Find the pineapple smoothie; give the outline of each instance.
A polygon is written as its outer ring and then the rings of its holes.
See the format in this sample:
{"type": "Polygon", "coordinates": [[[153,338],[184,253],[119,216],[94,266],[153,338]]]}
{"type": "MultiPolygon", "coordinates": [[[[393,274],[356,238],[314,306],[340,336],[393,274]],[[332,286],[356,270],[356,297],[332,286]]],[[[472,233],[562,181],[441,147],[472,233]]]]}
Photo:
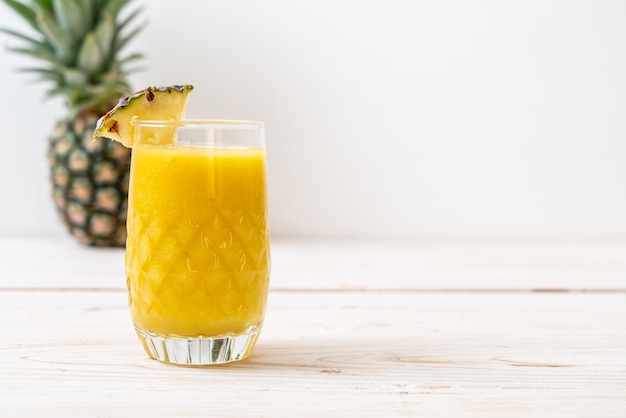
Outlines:
{"type": "Polygon", "coordinates": [[[209,148],[166,145],[134,145],[130,181],[126,267],[130,309],[135,326],[145,332],[164,337],[237,335],[252,327],[260,327],[264,315],[269,275],[269,236],[267,218],[265,154],[263,148],[209,148]]]}
{"type": "Polygon", "coordinates": [[[261,122],[238,121],[184,120],[187,99],[194,86],[182,84],[162,87],[151,86],[119,100],[118,104],[99,119],[93,133],[94,138],[108,138],[132,149],[128,202],[126,257],[125,263],[130,311],[138,338],[149,357],[166,363],[190,365],[222,364],[245,359],[249,356],[259,336],[265,312],[268,289],[270,256],[267,205],[264,126],[261,122]]]}

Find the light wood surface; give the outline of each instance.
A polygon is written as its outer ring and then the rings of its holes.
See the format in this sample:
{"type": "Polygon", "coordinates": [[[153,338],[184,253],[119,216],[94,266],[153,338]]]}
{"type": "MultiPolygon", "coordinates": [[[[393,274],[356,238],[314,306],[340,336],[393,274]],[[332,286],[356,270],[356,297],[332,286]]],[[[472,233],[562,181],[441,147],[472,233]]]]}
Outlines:
{"type": "Polygon", "coordinates": [[[409,416],[514,417],[626,417],[626,242],[616,240],[533,242],[466,241],[462,242],[320,242],[274,241],[272,283],[265,326],[251,359],[227,366],[196,368],[169,366],[147,359],[132,330],[124,292],[123,251],[86,248],[67,240],[2,238],[0,246],[0,417],[88,417],[147,416],[232,417],[409,416]]]}

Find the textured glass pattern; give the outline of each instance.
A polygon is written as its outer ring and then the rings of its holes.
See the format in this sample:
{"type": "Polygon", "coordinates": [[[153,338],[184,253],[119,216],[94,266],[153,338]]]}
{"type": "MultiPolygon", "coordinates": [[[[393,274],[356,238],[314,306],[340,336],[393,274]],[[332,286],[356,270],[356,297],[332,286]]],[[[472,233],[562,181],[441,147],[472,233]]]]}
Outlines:
{"type": "Polygon", "coordinates": [[[162,335],[210,335],[241,332],[251,324],[261,322],[264,313],[269,271],[269,255],[268,234],[264,213],[244,213],[230,214],[230,218],[216,211],[206,215],[205,219],[194,219],[177,214],[144,219],[135,213],[131,214],[133,251],[127,252],[129,301],[135,324],[145,330],[162,335]]]}
{"type": "Polygon", "coordinates": [[[130,310],[135,326],[147,352],[155,358],[162,359],[169,346],[171,353],[180,352],[181,341],[189,341],[188,349],[233,351],[217,345],[254,344],[263,320],[267,295],[270,265],[269,238],[265,184],[265,155],[263,149],[210,149],[187,147],[145,147],[134,148],[130,181],[126,267],[130,310]],[[215,340],[223,343],[208,343],[215,340]]]}
{"type": "Polygon", "coordinates": [[[163,362],[185,365],[199,365],[222,364],[245,359],[250,353],[258,337],[260,327],[251,326],[247,331],[235,336],[230,336],[207,338],[200,337],[196,338],[181,338],[173,337],[165,338],[149,334],[137,328],[137,334],[147,353],[153,358],[163,362]]]}

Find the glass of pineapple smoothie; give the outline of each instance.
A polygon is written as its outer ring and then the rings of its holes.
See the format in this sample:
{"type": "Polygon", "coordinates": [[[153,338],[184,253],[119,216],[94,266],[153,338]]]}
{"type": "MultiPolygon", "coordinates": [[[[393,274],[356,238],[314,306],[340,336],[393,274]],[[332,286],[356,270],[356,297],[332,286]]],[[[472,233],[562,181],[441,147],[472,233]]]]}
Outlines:
{"type": "Polygon", "coordinates": [[[161,362],[192,365],[218,364],[241,360],[248,357],[258,337],[263,322],[268,290],[270,258],[266,182],[264,124],[256,122],[183,120],[170,122],[156,121],[135,121],[134,126],[134,140],[130,179],[126,268],[130,311],[136,331],[147,353],[161,362]]]}

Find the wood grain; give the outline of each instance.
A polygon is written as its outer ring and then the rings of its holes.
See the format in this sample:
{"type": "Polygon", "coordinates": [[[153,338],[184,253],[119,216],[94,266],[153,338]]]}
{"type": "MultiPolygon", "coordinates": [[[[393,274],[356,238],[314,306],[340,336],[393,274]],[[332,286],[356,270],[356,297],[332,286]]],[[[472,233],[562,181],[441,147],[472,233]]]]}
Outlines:
{"type": "Polygon", "coordinates": [[[272,291],[265,327],[252,357],[247,361],[223,367],[187,368],[166,365],[147,359],[131,329],[124,291],[63,290],[53,291],[7,290],[0,292],[0,325],[3,335],[0,345],[0,417],[99,416],[340,416],[623,417],[626,410],[626,295],[622,293],[430,292],[272,291]]]}

